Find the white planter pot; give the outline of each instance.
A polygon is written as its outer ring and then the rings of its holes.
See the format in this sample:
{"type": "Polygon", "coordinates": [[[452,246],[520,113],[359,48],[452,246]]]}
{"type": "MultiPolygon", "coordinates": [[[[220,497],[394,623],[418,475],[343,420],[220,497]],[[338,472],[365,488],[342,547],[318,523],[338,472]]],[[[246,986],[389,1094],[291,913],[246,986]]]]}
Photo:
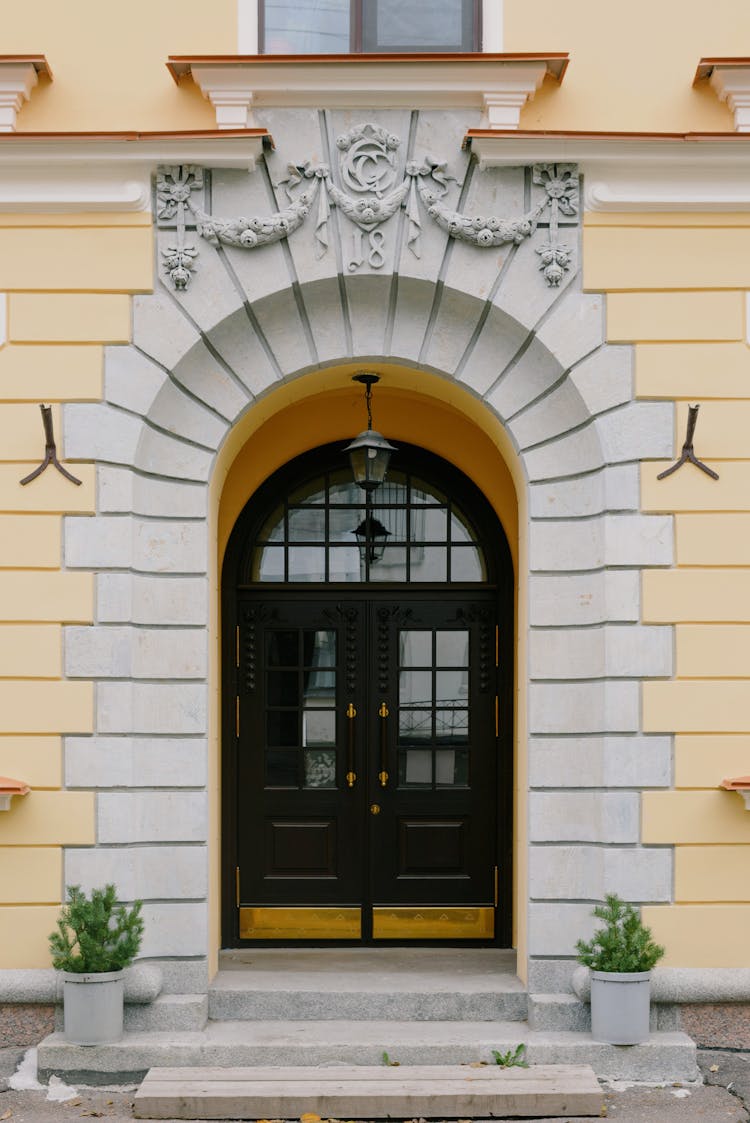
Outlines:
{"type": "Polygon", "coordinates": [[[67,1042],[80,1045],[95,1045],[117,1042],[123,1035],[124,979],[122,971],[84,974],[63,972],[64,1031],[67,1042]]]}
{"type": "Polygon", "coordinates": [[[650,971],[635,973],[610,973],[591,970],[591,1004],[592,1036],[596,1041],[619,1045],[632,1045],[646,1041],[649,1035],[650,989],[650,971]]]}

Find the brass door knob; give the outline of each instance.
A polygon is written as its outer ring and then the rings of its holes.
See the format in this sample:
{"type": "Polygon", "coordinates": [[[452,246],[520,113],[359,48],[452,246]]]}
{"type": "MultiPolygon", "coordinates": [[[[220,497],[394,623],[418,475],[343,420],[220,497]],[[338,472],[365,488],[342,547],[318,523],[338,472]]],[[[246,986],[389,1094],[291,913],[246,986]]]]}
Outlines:
{"type": "Polygon", "coordinates": [[[380,805],[376,803],[372,803],[369,808],[371,815],[377,815],[380,813],[381,809],[380,805]]]}

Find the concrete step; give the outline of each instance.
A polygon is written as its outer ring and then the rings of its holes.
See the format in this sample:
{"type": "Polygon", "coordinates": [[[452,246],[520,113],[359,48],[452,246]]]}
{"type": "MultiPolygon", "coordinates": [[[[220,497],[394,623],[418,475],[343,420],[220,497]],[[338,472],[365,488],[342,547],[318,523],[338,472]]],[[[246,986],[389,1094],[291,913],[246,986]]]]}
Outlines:
{"type": "MultiPolygon", "coordinates": [[[[555,993],[551,994],[528,994],[528,1024],[532,1029],[542,1031],[562,1031],[589,1032],[591,1027],[590,1006],[588,1002],[581,1002],[575,995],[555,993]]],[[[653,1003],[650,1012],[650,1027],[652,1032],[657,1031],[675,1032],[681,1029],[679,1006],[672,1004],[653,1003]]]]}
{"type": "Polygon", "coordinates": [[[328,949],[262,949],[222,954],[219,972],[209,988],[209,1017],[216,1020],[269,1020],[524,1021],[527,1015],[527,992],[515,973],[514,953],[492,949],[341,949],[342,954],[332,958],[328,949]]]}
{"type": "Polygon", "coordinates": [[[590,1007],[588,1003],[583,1003],[574,995],[555,993],[551,994],[528,994],[528,1023],[531,1029],[542,1031],[564,1031],[587,1032],[591,1029],[590,1007]]]}
{"type": "Polygon", "coordinates": [[[297,1021],[209,1021],[204,1031],[128,1033],[117,1044],[85,1047],[68,1044],[61,1033],[52,1034],[41,1043],[37,1054],[41,1081],[55,1073],[70,1082],[101,1084],[139,1081],[151,1067],[214,1066],[232,1067],[281,1065],[296,1066],[381,1065],[384,1053],[402,1065],[442,1065],[487,1061],[494,1064],[493,1050],[505,1052],[524,1042],[530,1064],[591,1064],[598,1077],[656,1081],[683,1081],[697,1078],[696,1046],[686,1034],[656,1032],[641,1046],[611,1046],[595,1042],[588,1033],[537,1031],[524,1022],[297,1021]]]}
{"type": "Polygon", "coordinates": [[[151,1068],[135,1096],[134,1111],[135,1118],[170,1119],[294,1119],[311,1112],[323,1118],[406,1119],[527,1118],[540,1117],[600,1116],[605,1099],[590,1066],[537,1066],[504,1070],[497,1067],[472,1068],[455,1065],[399,1068],[359,1066],[323,1070],[297,1067],[239,1068],[151,1068]]]}
{"type": "MultiPolygon", "coordinates": [[[[158,996],[153,1002],[144,1004],[126,1003],[124,1009],[124,1026],[126,1031],[193,1030],[201,1030],[205,1028],[208,1016],[208,997],[204,994],[167,994],[158,996]]],[[[55,1024],[57,1030],[62,1031],[64,1027],[63,1007],[56,1007],[55,1024]]]]}
{"type": "Polygon", "coordinates": [[[204,1030],[208,1017],[208,996],[204,994],[192,994],[182,995],[168,994],[159,996],[153,1003],[146,1005],[125,1005],[125,1029],[130,1031],[187,1030],[204,1030]]]}

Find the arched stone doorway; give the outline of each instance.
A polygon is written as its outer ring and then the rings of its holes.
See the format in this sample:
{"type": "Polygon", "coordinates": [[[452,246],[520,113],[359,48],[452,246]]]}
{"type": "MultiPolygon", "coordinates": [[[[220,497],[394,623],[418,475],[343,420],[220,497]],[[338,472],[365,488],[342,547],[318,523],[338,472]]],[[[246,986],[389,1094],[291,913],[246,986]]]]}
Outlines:
{"type": "MultiPolygon", "coordinates": [[[[350,410],[346,427],[331,428],[326,410],[312,440],[305,403],[339,391],[362,363],[375,364],[415,412],[423,401],[440,404],[448,418],[433,448],[464,468],[489,497],[496,468],[509,466],[518,499],[518,666],[515,924],[521,974],[528,962],[537,990],[553,989],[570,974],[574,936],[585,933],[590,913],[566,864],[569,808],[573,801],[591,823],[586,837],[598,842],[610,803],[632,805],[636,798],[609,792],[603,780],[611,755],[637,748],[628,786],[650,782],[652,739],[639,735],[638,679],[663,672],[665,660],[644,662],[645,630],[639,624],[638,568],[671,562],[671,520],[638,514],[638,459],[667,456],[673,439],[670,406],[632,400],[631,349],[605,345],[602,300],[570,284],[541,311],[534,305],[524,334],[513,314],[476,291],[473,274],[461,290],[436,287],[436,278],[400,282],[393,310],[413,327],[408,334],[375,330],[369,311],[372,299],[389,291],[382,278],[348,277],[351,298],[344,310],[336,282],[300,281],[298,297],[316,307],[316,336],[329,347],[312,359],[288,352],[288,282],[252,303],[252,310],[280,330],[278,351],[267,331],[261,339],[245,309],[227,309],[238,294],[221,280],[218,258],[211,266],[214,302],[164,290],[134,300],[133,346],[107,349],[104,404],[65,407],[65,456],[96,462],[99,498],[96,518],[65,518],[66,564],[97,572],[98,606],[91,642],[108,640],[116,624],[128,658],[115,683],[102,665],[97,672],[96,742],[139,745],[157,735],[161,751],[190,756],[191,768],[171,771],[171,791],[155,793],[171,816],[181,860],[191,871],[191,897],[165,902],[160,880],[148,904],[151,957],[186,958],[181,973],[192,979],[201,958],[210,971],[220,945],[220,763],[214,698],[219,698],[218,587],[234,462],[258,483],[289,457],[322,441],[349,438],[358,428],[350,410]],[[309,431],[279,458],[282,441],[267,441],[260,461],[257,453],[265,421],[296,411],[309,431]],[[146,627],[164,649],[159,682],[142,682],[137,653],[146,627]],[[486,441],[488,452],[473,470],[461,461],[478,444],[470,432],[457,441],[453,416],[486,441]],[[198,653],[188,675],[181,664],[188,628],[198,653]],[[566,763],[571,745],[586,766],[570,771],[566,763]],[[568,791],[583,779],[590,790],[580,796],[568,791]],[[432,304],[441,314],[419,317],[432,304]]],[[[98,801],[109,841],[108,868],[131,861],[130,834],[114,816],[124,798],[98,801]]],[[[135,791],[127,799],[138,815],[147,802],[135,791]]],[[[249,493],[245,491],[228,522],[233,524],[249,493]]],[[[412,423],[407,441],[420,432],[412,423]]]]}
{"type": "Polygon", "coordinates": [[[223,728],[224,946],[242,946],[248,941],[483,941],[509,946],[511,937],[513,664],[514,575],[508,545],[496,515],[477,487],[443,458],[400,443],[386,482],[368,497],[354,484],[338,443],[299,456],[267,480],[241,513],[227,547],[223,570],[223,728]]]}

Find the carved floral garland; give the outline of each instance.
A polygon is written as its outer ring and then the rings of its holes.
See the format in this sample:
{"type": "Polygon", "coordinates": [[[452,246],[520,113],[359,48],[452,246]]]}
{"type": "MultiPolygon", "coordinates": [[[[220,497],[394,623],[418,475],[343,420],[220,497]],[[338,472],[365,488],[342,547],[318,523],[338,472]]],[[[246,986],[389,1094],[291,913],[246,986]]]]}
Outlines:
{"type": "Polygon", "coordinates": [[[176,244],[163,252],[165,271],[178,289],[186,289],[196,265],[197,247],[185,245],[185,212],[189,209],[195,217],[198,234],[212,244],[251,249],[287,238],[304,224],[312,208],[316,206],[315,231],[318,258],[328,251],[328,225],[331,205],[339,208],[354,225],[352,252],[346,265],[354,272],[366,261],[374,269],[383,267],[385,234],[379,227],[404,207],[408,223],[407,246],[416,257],[420,257],[421,202],[430,218],[451,237],[481,248],[521,243],[533,234],[543,213],[549,209],[549,237],[536,251],[540,257],[540,268],[548,286],[557,287],[571,266],[573,250],[559,241],[559,214],[572,217],[578,214],[578,176],[575,164],[534,164],[532,182],[545,190],[544,198],[524,216],[508,219],[492,216],[469,216],[450,209],[443,201],[450,180],[445,163],[429,157],[407,163],[402,181],[398,183],[396,153],[400,145],[399,138],[378,126],[368,123],[359,125],[337,139],[341,187],[334,184],[328,165],[290,165],[288,177],[279,184],[285,189],[290,205],[270,215],[224,219],[205,213],[192,200],[192,192],[203,188],[202,169],[190,165],[160,169],[157,182],[158,218],[164,222],[176,219],[176,244]]]}

